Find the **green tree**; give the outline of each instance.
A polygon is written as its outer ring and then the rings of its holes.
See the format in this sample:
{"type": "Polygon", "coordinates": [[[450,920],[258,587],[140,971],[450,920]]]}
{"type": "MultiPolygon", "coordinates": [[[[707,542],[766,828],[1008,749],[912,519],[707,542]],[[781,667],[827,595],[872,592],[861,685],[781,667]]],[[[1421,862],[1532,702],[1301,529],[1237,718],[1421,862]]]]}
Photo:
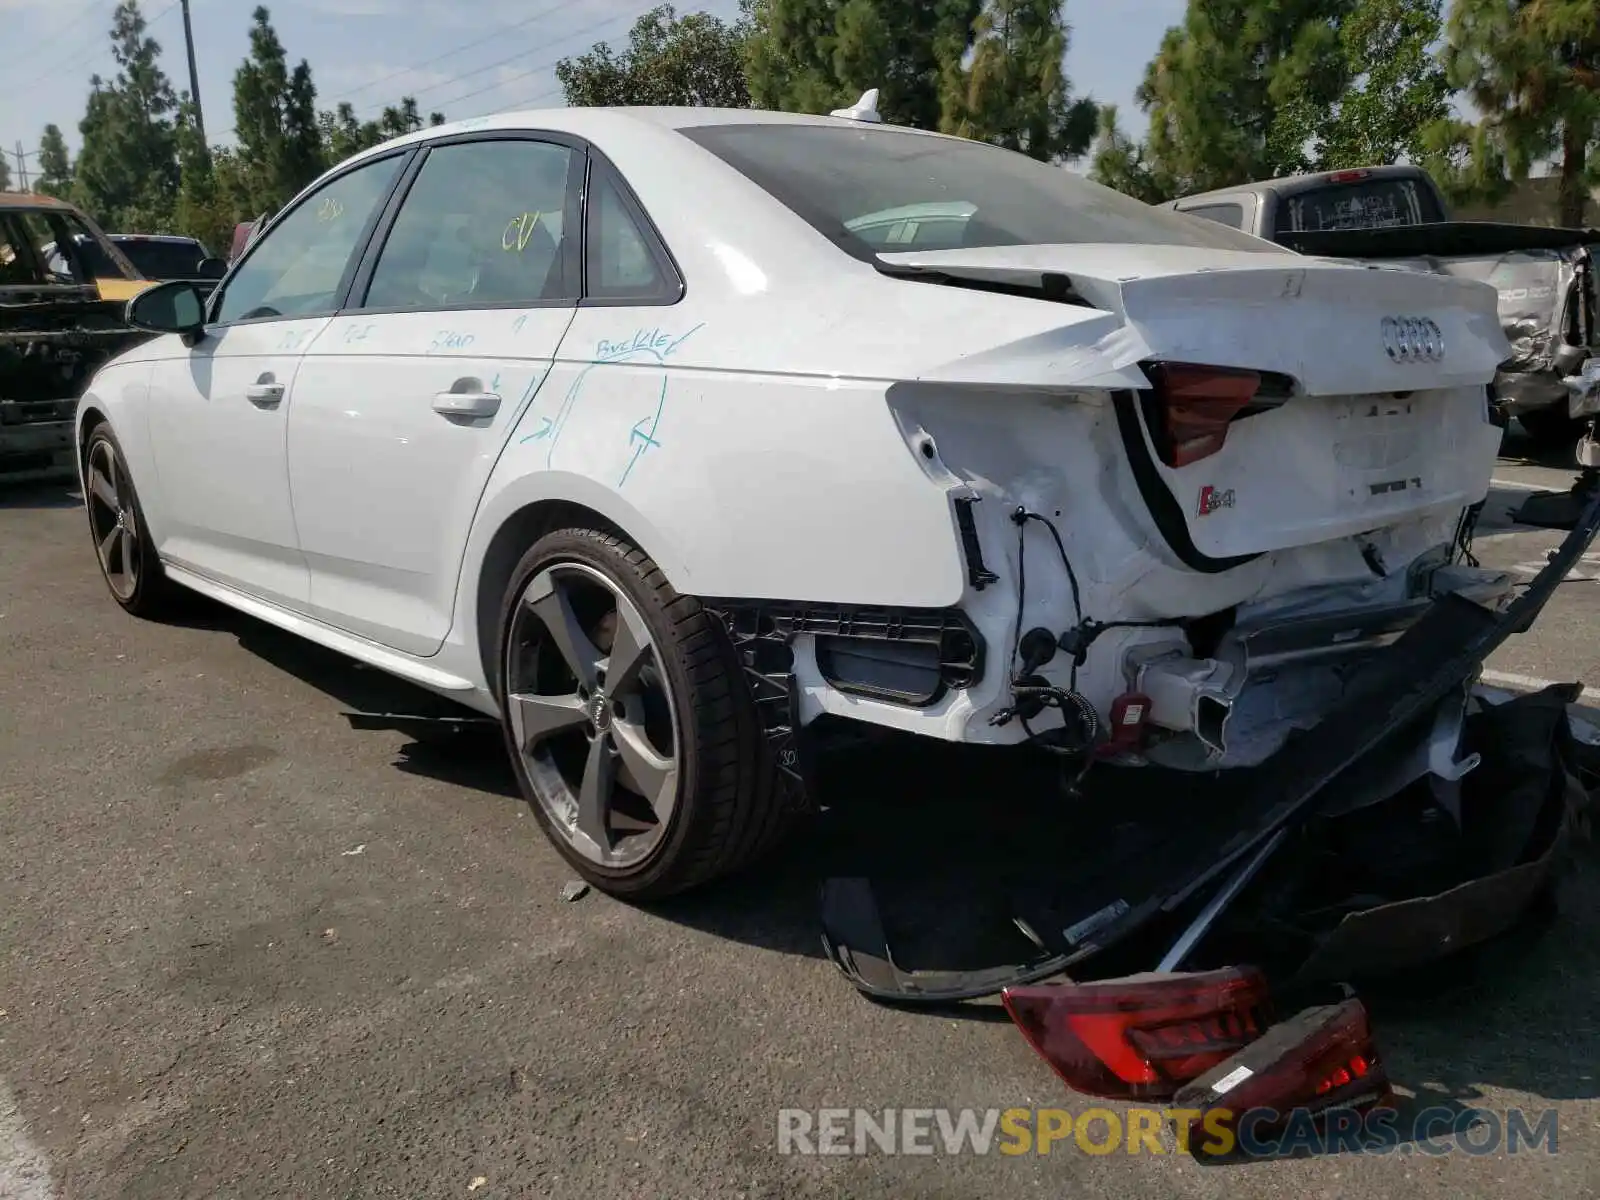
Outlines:
{"type": "Polygon", "coordinates": [[[1443,68],[1431,50],[1442,34],[1441,0],[1361,0],[1340,25],[1339,37],[1346,78],[1345,88],[1331,112],[1313,114],[1308,122],[1315,131],[1315,169],[1326,170],[1391,163],[1403,156],[1414,162],[1424,162],[1433,152],[1427,132],[1438,123],[1449,119],[1451,90],[1443,68]]]}
{"type": "MultiPolygon", "coordinates": [[[[322,112],[318,119],[322,144],[327,165],[332,166],[359,152],[386,141],[422,129],[424,122],[414,97],[405,96],[398,105],[385,107],[377,119],[364,121],[358,118],[351,104],[342,101],[335,110],[322,112]]],[[[427,124],[437,126],[446,122],[443,113],[429,113],[427,124]]]]}
{"type": "Polygon", "coordinates": [[[946,61],[943,130],[967,137],[991,142],[1045,161],[1076,158],[1085,153],[1096,133],[1099,107],[1088,97],[1072,99],[1063,64],[1070,38],[1061,0],[990,0],[974,24],[974,44],[968,66],[957,59],[946,61]]]}
{"type": "Polygon", "coordinates": [[[671,4],[663,4],[641,15],[630,30],[627,48],[619,53],[603,42],[595,45],[587,54],[561,60],[554,69],[569,105],[691,105],[742,108],[750,105],[744,70],[744,48],[750,32],[748,0],[739,19],[728,22],[701,11],[680,18],[671,4]]]}
{"type": "Polygon", "coordinates": [[[1526,179],[1535,163],[1552,160],[1559,178],[1559,219],[1566,225],[1584,224],[1591,186],[1599,173],[1592,164],[1600,129],[1600,6],[1593,0],[1455,0],[1450,16],[1443,58],[1452,83],[1463,89],[1483,115],[1481,135],[1474,139],[1472,171],[1479,182],[1492,182],[1499,169],[1519,180],[1526,179]]]}
{"type": "Polygon", "coordinates": [[[973,44],[973,28],[983,0],[756,0],[751,11],[752,32],[746,48],[746,75],[751,97],[756,106],[806,112],[824,112],[854,103],[868,88],[880,89],[879,110],[888,122],[926,129],[941,128],[953,64],[958,64],[973,44]]]}
{"type": "Polygon", "coordinates": [[[169,226],[178,185],[178,168],[173,117],[179,101],[159,62],[161,45],[149,36],[137,0],[121,0],[114,13],[111,32],[112,54],[120,70],[108,85],[97,76],[91,78],[91,97],[80,129],[83,141],[75,172],[76,199],[100,220],[112,227],[154,232],[169,226]]]}
{"type": "Polygon", "coordinates": [[[271,23],[269,10],[262,5],[253,11],[249,55],[234,74],[234,125],[240,171],[229,187],[237,193],[232,198],[239,210],[254,213],[277,210],[323,170],[322,130],[315,107],[315,89],[309,64],[303,59],[291,71],[286,52],[271,23]]]}
{"type": "Polygon", "coordinates": [[[1119,126],[1116,105],[1105,105],[1100,109],[1093,151],[1091,177],[1094,181],[1110,187],[1150,204],[1160,203],[1174,198],[1175,190],[1171,180],[1161,175],[1148,161],[1143,144],[1132,140],[1119,126]]]}
{"type": "Polygon", "coordinates": [[[1353,8],[1356,0],[1190,0],[1183,24],[1168,30],[1136,96],[1152,122],[1146,152],[1155,171],[1170,178],[1180,193],[1305,171],[1313,165],[1307,114],[1331,111],[1344,91],[1348,76],[1338,24],[1353,8]]]}
{"type": "Polygon", "coordinates": [[[72,185],[72,167],[70,155],[60,128],[52,123],[45,126],[41,137],[37,160],[39,174],[33,189],[44,194],[65,198],[70,197],[72,185]]]}
{"type": "Polygon", "coordinates": [[[0,150],[0,191],[6,191],[11,190],[11,175],[9,163],[4,152],[0,150]]]}
{"type": "Polygon", "coordinates": [[[231,192],[218,181],[218,160],[226,153],[207,146],[200,137],[192,103],[185,98],[180,104],[176,124],[181,179],[174,210],[174,226],[178,232],[197,238],[214,254],[224,254],[231,239],[232,229],[238,218],[231,192]]]}

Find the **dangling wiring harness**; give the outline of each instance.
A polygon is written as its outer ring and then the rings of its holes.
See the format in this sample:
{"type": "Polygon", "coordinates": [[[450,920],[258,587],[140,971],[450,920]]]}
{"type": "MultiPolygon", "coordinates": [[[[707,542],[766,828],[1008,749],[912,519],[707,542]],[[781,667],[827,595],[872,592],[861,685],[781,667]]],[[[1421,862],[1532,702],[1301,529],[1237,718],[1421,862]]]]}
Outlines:
{"type": "Polygon", "coordinates": [[[1077,690],[1078,669],[1086,662],[1089,648],[1102,633],[1115,628],[1148,628],[1180,626],[1176,620],[1099,622],[1084,616],[1080,584],[1057,525],[1047,517],[1020,505],[1009,515],[1018,532],[1016,636],[1012,653],[1011,703],[990,718],[990,724],[999,727],[1018,720],[1028,736],[1028,743],[1063,759],[1064,790],[1075,795],[1094,760],[1094,753],[1103,740],[1104,726],[1093,704],[1077,690]],[[1069,582],[1076,624],[1058,636],[1045,627],[1023,630],[1026,599],[1026,529],[1036,521],[1050,532],[1069,582]],[[1054,686],[1038,673],[1060,650],[1071,656],[1068,687],[1054,686]],[[1040,733],[1029,722],[1049,708],[1062,713],[1063,726],[1040,733]]]}

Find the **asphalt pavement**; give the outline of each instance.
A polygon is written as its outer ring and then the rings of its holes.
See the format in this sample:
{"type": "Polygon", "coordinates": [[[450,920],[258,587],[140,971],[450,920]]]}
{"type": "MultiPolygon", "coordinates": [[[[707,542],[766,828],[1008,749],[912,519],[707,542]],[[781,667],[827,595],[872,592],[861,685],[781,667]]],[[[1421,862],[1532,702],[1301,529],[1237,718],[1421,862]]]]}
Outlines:
{"type": "MultiPolygon", "coordinates": [[[[116,610],[96,571],[80,503],[65,488],[0,491],[0,1200],[280,1197],[999,1197],[1404,1197],[1408,1198],[1600,1196],[1600,858],[1586,849],[1551,930],[1479,961],[1449,990],[1380,1018],[1381,1046],[1410,1106],[1558,1112],[1556,1152],[1338,1154],[1296,1161],[1204,1168],[1185,1156],[1089,1152],[1067,1139],[1046,1155],[780,1155],[780,1109],[1091,1107],[1066,1091],[993,1006],[965,1015],[902,1012],[865,1002],[819,955],[814,894],[820,865],[840,849],[826,822],[757,874],[650,912],[594,894],[563,901],[570,873],[541,838],[492,739],[438,746],[347,724],[347,709],[410,709],[429,702],[408,689],[249,619],[202,604],[182,624],[139,623],[116,610]]],[[[979,809],[1003,815],[1059,800],[1011,795],[1005,777],[945,778],[928,761],[849,777],[826,798],[903,848],[979,809]]],[[[1538,627],[1508,644],[1489,666],[1504,683],[1600,679],[1600,554],[1559,591],[1538,627]]],[[[1511,436],[1477,545],[1484,563],[1533,573],[1561,534],[1517,528],[1506,514],[1529,488],[1567,485],[1571,470],[1531,458],[1511,436]]]]}

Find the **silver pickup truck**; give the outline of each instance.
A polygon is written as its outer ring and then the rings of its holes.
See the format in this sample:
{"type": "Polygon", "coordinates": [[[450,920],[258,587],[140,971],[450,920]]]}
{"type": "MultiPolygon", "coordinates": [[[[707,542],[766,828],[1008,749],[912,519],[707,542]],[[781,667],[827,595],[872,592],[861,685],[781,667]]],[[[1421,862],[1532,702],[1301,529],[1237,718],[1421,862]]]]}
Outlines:
{"type": "Polygon", "coordinates": [[[1571,447],[1600,408],[1600,312],[1592,250],[1600,241],[1600,230],[1551,228],[1504,223],[1452,221],[1437,186],[1425,171],[1413,166],[1381,166],[1275,179],[1178,198],[1166,207],[1229,225],[1308,255],[1356,259],[1387,267],[1449,274],[1487,281],[1498,289],[1501,323],[1515,351],[1496,378],[1497,399],[1505,416],[1515,416],[1533,439],[1550,446],[1571,447]]]}

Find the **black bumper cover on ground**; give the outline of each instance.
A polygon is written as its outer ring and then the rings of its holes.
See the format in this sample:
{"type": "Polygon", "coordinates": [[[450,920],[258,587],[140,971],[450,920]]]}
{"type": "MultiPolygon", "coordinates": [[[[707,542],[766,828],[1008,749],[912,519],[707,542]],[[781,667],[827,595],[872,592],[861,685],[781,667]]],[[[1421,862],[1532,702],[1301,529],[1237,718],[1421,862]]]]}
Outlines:
{"type": "MultiPolygon", "coordinates": [[[[1344,784],[1339,808],[1350,812],[1350,789],[1365,786],[1371,757],[1404,748],[1441,703],[1475,677],[1485,659],[1513,634],[1527,630],[1600,530],[1599,497],[1590,503],[1548,564],[1504,611],[1495,612],[1456,596],[1443,597],[1395,643],[1356,672],[1340,705],[1307,737],[1297,738],[1255,772],[1223,833],[1197,833],[1163,849],[1170,857],[1157,884],[1139,901],[1097,899],[1077,916],[1089,924],[1069,947],[1041,945],[1041,954],[1026,963],[977,971],[906,971],[896,964],[870,882],[860,878],[827,880],[822,889],[823,950],[860,991],[879,999],[901,1003],[939,1004],[976,998],[1069,971],[1205,898],[1272,839],[1300,831],[1326,807],[1334,784],[1344,784]]],[[[1487,759],[1479,771],[1506,773],[1507,819],[1525,822],[1526,837],[1488,839],[1513,848],[1517,862],[1482,862],[1482,875],[1428,897],[1408,898],[1348,912],[1333,929],[1318,934],[1299,974],[1319,978],[1362,973],[1390,962],[1414,963],[1429,953],[1444,953],[1501,931],[1515,921],[1550,878],[1572,820],[1568,769],[1558,763],[1542,772],[1518,764],[1514,750],[1510,762],[1487,759]],[[1556,798],[1542,805],[1513,797],[1519,770],[1527,787],[1556,790],[1556,798]]],[[[1571,741],[1559,696],[1545,746],[1571,741]]]]}

